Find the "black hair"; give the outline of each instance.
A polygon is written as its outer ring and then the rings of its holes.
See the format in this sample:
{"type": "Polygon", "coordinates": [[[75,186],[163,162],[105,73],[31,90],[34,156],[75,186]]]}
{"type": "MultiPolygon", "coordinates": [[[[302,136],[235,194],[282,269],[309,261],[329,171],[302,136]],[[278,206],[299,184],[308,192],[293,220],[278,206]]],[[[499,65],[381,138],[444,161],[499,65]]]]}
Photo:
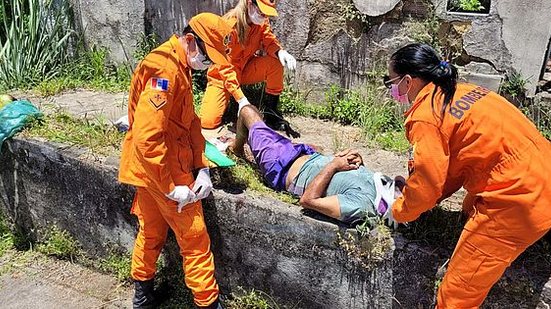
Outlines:
{"type": "Polygon", "coordinates": [[[420,78],[425,81],[434,83],[436,88],[432,95],[431,104],[434,110],[434,98],[438,89],[440,89],[444,95],[444,101],[441,112],[443,117],[447,105],[450,105],[456,90],[457,85],[458,73],[456,67],[446,61],[442,60],[435,50],[430,46],[426,44],[414,43],[401,48],[392,54],[390,59],[392,68],[394,72],[400,75],[410,74],[410,76],[420,78]]]}
{"type": "Polygon", "coordinates": [[[189,24],[184,28],[183,33],[183,34],[187,34],[190,33],[194,34],[194,32],[191,26],[189,24]]]}

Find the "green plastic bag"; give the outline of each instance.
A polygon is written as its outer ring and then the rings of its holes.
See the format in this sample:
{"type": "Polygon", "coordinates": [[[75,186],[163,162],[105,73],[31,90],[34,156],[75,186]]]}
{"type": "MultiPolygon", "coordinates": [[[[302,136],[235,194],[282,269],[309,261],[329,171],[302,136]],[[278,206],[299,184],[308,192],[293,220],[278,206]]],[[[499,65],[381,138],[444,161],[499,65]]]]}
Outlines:
{"type": "Polygon", "coordinates": [[[31,119],[42,116],[42,113],[32,104],[28,101],[24,100],[17,100],[9,103],[0,109],[0,149],[1,149],[3,142],[21,130],[31,119]]]}
{"type": "Polygon", "coordinates": [[[205,155],[209,161],[210,161],[214,163],[219,167],[230,167],[235,165],[235,162],[219,151],[213,144],[208,141],[206,141],[205,151],[205,155]]]}

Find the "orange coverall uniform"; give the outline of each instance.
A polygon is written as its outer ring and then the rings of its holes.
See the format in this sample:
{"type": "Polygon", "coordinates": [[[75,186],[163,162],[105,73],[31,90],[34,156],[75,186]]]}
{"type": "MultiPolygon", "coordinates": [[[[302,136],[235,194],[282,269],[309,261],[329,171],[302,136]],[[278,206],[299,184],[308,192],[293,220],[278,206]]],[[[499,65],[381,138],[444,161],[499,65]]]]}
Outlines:
{"type": "Polygon", "coordinates": [[[444,116],[440,119],[443,97],[437,94],[434,99],[434,110],[431,106],[431,97],[436,85],[430,83],[421,90],[409,111],[405,122],[407,138],[413,147],[409,177],[401,197],[396,200],[393,206],[393,217],[400,222],[413,221],[440,201],[448,197],[463,186],[468,192],[462,206],[470,215],[458,242],[438,293],[437,308],[479,308],[490,289],[508,267],[523,251],[546,233],[551,226],[551,165],[546,157],[551,153],[551,143],[543,137],[534,125],[518,109],[496,93],[475,85],[459,84],[450,106],[446,108],[444,116]]]}
{"type": "MultiPolygon", "coordinates": [[[[227,54],[232,67],[216,65],[210,67],[207,74],[208,84],[202,102],[200,112],[201,124],[203,128],[210,129],[218,127],[222,122],[222,118],[230,99],[230,94],[237,101],[244,97],[240,85],[252,84],[266,81],[266,94],[279,95],[283,90],[283,83],[284,69],[276,53],[282,48],[267,22],[261,25],[251,25],[245,41],[241,45],[238,39],[238,35],[235,26],[230,36],[228,44],[227,54]],[[256,56],[259,50],[265,52],[265,56],[256,56]]],[[[237,19],[233,17],[227,22],[235,25],[237,19]]]]}
{"type": "Polygon", "coordinates": [[[176,185],[188,185],[191,189],[194,181],[192,170],[206,167],[208,162],[204,154],[205,140],[201,133],[200,121],[195,113],[193,104],[191,71],[188,66],[185,51],[176,36],[172,36],[169,40],[154,50],[139,64],[133,76],[129,97],[128,113],[130,128],[124,140],[120,165],[119,178],[121,182],[136,186],[137,190],[131,211],[139,218],[139,229],[132,256],[131,276],[136,280],[144,281],[154,278],[156,270],[156,263],[166,238],[169,226],[174,232],[183,258],[186,285],[192,290],[196,304],[200,306],[207,306],[217,300],[219,291],[214,275],[214,262],[200,201],[186,205],[181,213],[177,213],[177,203],[165,197],[176,185]]]}

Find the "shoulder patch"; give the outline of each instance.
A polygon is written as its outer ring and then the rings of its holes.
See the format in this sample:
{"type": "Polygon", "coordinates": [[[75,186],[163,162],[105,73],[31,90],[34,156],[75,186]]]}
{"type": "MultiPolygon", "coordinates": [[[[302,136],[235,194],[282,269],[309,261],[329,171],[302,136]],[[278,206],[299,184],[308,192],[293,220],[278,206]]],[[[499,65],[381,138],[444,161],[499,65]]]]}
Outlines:
{"type": "Polygon", "coordinates": [[[154,89],[167,92],[169,88],[169,80],[167,79],[155,77],[154,77],[150,79],[151,81],[151,88],[154,89]]]}
{"type": "Polygon", "coordinates": [[[167,96],[165,92],[154,92],[156,93],[152,93],[149,98],[149,103],[153,105],[153,107],[157,110],[159,109],[167,103],[167,96]]]}

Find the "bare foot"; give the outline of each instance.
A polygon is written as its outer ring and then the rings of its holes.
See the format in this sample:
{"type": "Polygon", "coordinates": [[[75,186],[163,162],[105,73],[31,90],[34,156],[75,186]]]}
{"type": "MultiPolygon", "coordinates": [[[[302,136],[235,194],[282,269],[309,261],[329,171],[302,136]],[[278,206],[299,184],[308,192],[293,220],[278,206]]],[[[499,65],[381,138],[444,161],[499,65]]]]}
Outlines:
{"type": "Polygon", "coordinates": [[[235,147],[234,141],[233,141],[229,144],[228,149],[228,150],[236,156],[240,158],[245,158],[245,154],[244,147],[235,147]]]}

